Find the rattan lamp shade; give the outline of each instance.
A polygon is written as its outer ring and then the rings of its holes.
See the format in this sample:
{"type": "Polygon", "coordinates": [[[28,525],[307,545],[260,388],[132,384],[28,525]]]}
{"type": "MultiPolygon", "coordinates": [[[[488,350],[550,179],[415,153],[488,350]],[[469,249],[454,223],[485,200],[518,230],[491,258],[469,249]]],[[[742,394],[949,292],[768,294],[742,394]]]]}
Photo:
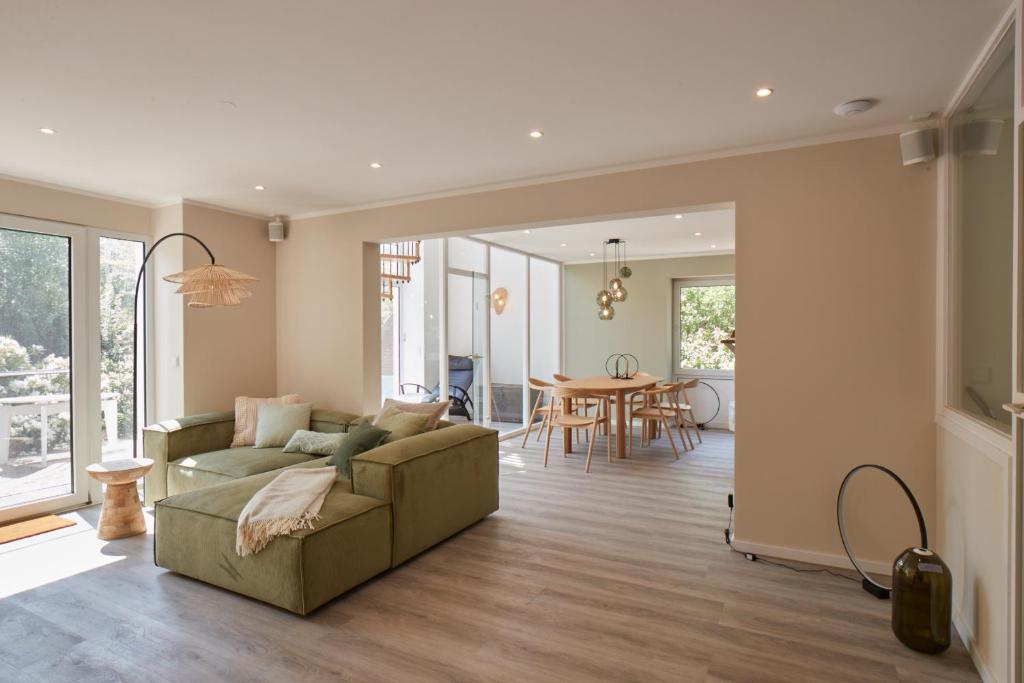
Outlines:
{"type": "Polygon", "coordinates": [[[196,268],[166,276],[162,279],[182,285],[175,291],[185,296],[188,307],[205,308],[219,306],[231,306],[238,305],[242,299],[252,296],[247,284],[257,280],[257,278],[218,264],[207,264],[196,268]]]}

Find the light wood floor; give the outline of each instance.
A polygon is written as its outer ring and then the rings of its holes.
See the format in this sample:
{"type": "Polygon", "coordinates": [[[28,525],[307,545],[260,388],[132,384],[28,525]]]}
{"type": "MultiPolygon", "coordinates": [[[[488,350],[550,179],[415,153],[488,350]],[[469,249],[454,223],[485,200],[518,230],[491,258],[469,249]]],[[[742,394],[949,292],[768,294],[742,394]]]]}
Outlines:
{"type": "Polygon", "coordinates": [[[549,469],[543,470],[539,448],[518,449],[519,440],[501,443],[501,511],[455,538],[303,618],[153,567],[151,535],[105,543],[94,539],[95,507],[81,512],[78,526],[0,547],[0,680],[5,681],[517,681],[948,681],[979,680],[961,643],[933,658],[906,650],[890,633],[887,604],[869,597],[854,582],[751,563],[724,546],[725,501],[732,479],[732,436],[711,432],[696,452],[675,463],[665,445],[609,465],[600,440],[591,475],[584,476],[580,453],[564,460],[553,452],[549,469]]]}

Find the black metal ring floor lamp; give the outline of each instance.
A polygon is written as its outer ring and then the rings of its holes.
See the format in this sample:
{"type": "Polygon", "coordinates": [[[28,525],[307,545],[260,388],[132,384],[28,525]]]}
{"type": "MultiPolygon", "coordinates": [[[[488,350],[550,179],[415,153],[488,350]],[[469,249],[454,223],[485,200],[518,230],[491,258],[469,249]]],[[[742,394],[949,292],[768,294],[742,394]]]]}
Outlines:
{"type": "MultiPolygon", "coordinates": [[[[132,459],[138,458],[137,387],[138,365],[138,296],[148,260],[160,244],[173,237],[190,238],[199,244],[209,257],[211,263],[163,277],[165,281],[180,284],[175,292],[184,295],[188,306],[195,308],[207,308],[221,306],[235,306],[252,294],[247,283],[259,280],[254,277],[218,264],[212,252],[204,242],[190,233],[178,232],[163,236],[153,244],[145,254],[136,281],[133,302],[133,333],[132,404],[132,459]]],[[[145,348],[142,355],[145,359],[145,348]]]]}
{"type": "Polygon", "coordinates": [[[883,466],[875,464],[862,464],[852,469],[844,478],[840,488],[837,500],[837,521],[843,547],[850,561],[862,578],[862,587],[869,593],[880,599],[888,599],[893,589],[877,582],[864,571],[852,553],[847,539],[843,511],[845,493],[848,484],[857,472],[864,469],[876,469],[886,474],[896,481],[908,498],[912,506],[917,519],[921,540],[920,548],[928,548],[928,540],[926,524],[918,502],[905,482],[891,470],[883,466]]]}

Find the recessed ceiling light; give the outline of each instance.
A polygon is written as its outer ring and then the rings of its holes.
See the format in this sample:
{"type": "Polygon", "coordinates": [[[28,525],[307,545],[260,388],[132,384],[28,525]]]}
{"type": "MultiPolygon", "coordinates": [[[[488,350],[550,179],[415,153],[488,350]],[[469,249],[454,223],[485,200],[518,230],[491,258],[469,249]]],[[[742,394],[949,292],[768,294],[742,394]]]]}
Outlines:
{"type": "Polygon", "coordinates": [[[369,166],[373,169],[378,169],[382,168],[382,164],[379,162],[371,162],[369,166]]]}
{"type": "Polygon", "coordinates": [[[683,218],[683,214],[675,214],[674,217],[676,220],[680,220],[683,218]]]}
{"type": "Polygon", "coordinates": [[[533,130],[529,132],[529,137],[536,139],[542,138],[544,134],[542,131],[538,130],[533,130]]]}
{"type": "Polygon", "coordinates": [[[560,245],[561,247],[565,247],[568,245],[565,243],[561,243],[560,245]]]}
{"type": "Polygon", "coordinates": [[[716,245],[715,244],[711,244],[710,247],[712,249],[716,248],[716,245]]]}
{"type": "Polygon", "coordinates": [[[43,127],[45,128],[39,128],[38,131],[39,132],[46,135],[53,135],[57,132],[55,129],[49,128],[43,127]]]}
{"type": "Polygon", "coordinates": [[[758,88],[755,93],[758,98],[764,98],[772,95],[774,91],[770,88],[766,87],[758,88]]]}
{"type": "Polygon", "coordinates": [[[262,191],[266,189],[265,186],[261,185],[255,185],[254,188],[257,191],[262,191]]]}
{"type": "Polygon", "coordinates": [[[530,230],[528,229],[526,229],[522,231],[524,234],[530,234],[530,230]]]}
{"type": "Polygon", "coordinates": [[[597,255],[593,252],[590,252],[589,255],[590,257],[594,257],[597,255]]]}
{"type": "Polygon", "coordinates": [[[703,234],[700,232],[696,232],[695,231],[694,236],[700,237],[703,234]]]}

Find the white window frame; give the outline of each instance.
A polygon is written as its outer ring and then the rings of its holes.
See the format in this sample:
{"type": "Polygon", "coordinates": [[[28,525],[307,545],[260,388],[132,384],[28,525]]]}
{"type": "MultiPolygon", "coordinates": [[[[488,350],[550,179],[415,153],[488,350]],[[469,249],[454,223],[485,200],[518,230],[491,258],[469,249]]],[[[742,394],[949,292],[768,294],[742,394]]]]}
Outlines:
{"type": "MultiPolygon", "coordinates": [[[[102,500],[102,486],[88,477],[85,467],[102,460],[102,437],[98,420],[88,417],[100,415],[99,317],[99,238],[106,237],[142,242],[145,253],[151,247],[151,237],[144,234],[113,231],[73,224],[8,214],[0,214],[0,228],[68,237],[71,241],[71,355],[73,464],[72,469],[73,490],[70,494],[48,498],[23,505],[0,509],[0,523],[12,520],[76,508],[102,500]]],[[[140,368],[142,377],[153,377],[152,365],[154,360],[149,344],[152,339],[152,316],[146,316],[140,323],[144,332],[146,367],[140,368]]],[[[152,311],[151,273],[147,272],[145,287],[146,298],[144,311],[152,311]]],[[[146,391],[146,406],[153,406],[153,382],[144,384],[146,391]]],[[[148,420],[144,408],[142,418],[143,424],[148,420]]]]}
{"type": "Polygon", "coordinates": [[[734,379],[735,369],[689,368],[680,368],[680,352],[679,305],[680,291],[684,288],[730,285],[735,286],[735,275],[720,275],[718,276],[699,276],[676,278],[672,279],[672,294],[669,313],[671,322],[672,348],[672,377],[677,378],[711,378],[734,379]]]}

